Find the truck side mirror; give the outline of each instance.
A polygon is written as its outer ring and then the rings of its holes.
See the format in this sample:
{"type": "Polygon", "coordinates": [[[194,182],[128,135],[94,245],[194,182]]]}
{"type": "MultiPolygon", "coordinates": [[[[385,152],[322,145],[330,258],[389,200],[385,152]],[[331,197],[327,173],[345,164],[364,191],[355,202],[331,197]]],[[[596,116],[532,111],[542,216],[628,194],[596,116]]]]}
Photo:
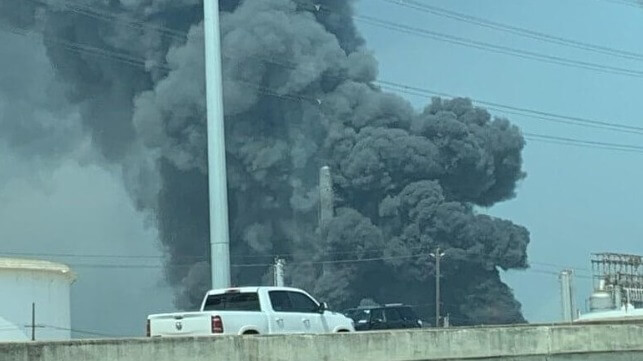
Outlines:
{"type": "Polygon", "coordinates": [[[325,311],[329,309],[329,307],[327,303],[325,302],[321,302],[323,303],[320,303],[318,311],[320,312],[318,313],[323,313],[325,311]]]}

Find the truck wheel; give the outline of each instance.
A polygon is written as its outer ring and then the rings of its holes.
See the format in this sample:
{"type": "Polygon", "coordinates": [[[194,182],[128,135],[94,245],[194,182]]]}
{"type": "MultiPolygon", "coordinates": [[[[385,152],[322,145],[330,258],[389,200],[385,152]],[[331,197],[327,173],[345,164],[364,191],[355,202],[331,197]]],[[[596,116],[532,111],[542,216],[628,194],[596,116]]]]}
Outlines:
{"type": "Polygon", "coordinates": [[[259,332],[252,330],[248,331],[246,331],[241,335],[259,335],[259,332]]]}

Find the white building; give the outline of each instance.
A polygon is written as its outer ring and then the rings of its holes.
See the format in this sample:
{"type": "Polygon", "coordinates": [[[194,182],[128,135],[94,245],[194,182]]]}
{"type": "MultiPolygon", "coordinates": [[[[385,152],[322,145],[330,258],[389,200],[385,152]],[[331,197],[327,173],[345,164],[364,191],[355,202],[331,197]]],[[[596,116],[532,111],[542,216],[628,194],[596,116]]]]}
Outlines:
{"type": "Polygon", "coordinates": [[[70,286],[75,281],[75,276],[69,267],[65,265],[46,261],[6,258],[0,258],[0,341],[14,341],[31,339],[32,333],[32,305],[35,304],[35,340],[63,340],[71,338],[70,292],[70,286]]]}

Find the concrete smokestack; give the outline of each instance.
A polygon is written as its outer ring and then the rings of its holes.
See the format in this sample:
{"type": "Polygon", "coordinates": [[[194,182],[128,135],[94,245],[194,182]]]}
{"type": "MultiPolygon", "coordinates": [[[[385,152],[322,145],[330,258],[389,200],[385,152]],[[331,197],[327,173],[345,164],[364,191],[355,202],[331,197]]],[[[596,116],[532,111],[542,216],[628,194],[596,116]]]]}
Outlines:
{"type": "MultiPolygon", "coordinates": [[[[319,225],[323,235],[325,233],[327,225],[334,216],[332,176],[331,175],[331,171],[329,166],[323,166],[320,170],[319,181],[320,203],[319,225]]],[[[332,264],[324,264],[322,267],[323,274],[329,274],[332,270],[332,264]]]]}
{"type": "Polygon", "coordinates": [[[575,312],[575,307],[573,287],[573,271],[569,270],[565,270],[560,273],[561,297],[562,316],[564,322],[570,323],[574,320],[575,312]]]}
{"type": "Polygon", "coordinates": [[[322,166],[320,170],[319,180],[320,202],[320,227],[324,227],[332,218],[334,214],[333,203],[333,192],[331,172],[330,167],[326,166],[322,166]]]}

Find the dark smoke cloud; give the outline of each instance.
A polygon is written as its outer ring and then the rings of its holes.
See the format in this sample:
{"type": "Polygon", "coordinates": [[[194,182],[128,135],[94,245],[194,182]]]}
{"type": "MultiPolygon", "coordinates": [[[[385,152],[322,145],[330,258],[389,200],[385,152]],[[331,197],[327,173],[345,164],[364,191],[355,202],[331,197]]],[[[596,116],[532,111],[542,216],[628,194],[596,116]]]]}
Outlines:
{"type": "MultiPolygon", "coordinates": [[[[25,172],[28,164],[32,164],[38,174],[44,175],[48,173],[73,153],[76,157],[79,150],[88,141],[79,124],[80,116],[77,109],[71,106],[59,89],[63,84],[58,81],[53,74],[53,69],[43,49],[42,41],[36,37],[24,37],[27,34],[0,32],[0,42],[5,49],[12,49],[0,58],[0,66],[3,70],[0,74],[0,146],[3,156],[11,155],[25,172]]],[[[13,171],[0,172],[0,183],[13,176],[13,171]]]]}
{"type": "MultiPolygon", "coordinates": [[[[515,186],[523,177],[521,154],[524,142],[519,130],[504,119],[495,118],[466,99],[435,99],[418,114],[406,100],[376,88],[377,64],[352,22],[353,1],[221,0],[221,18],[232,253],[234,263],[269,263],[274,255],[288,255],[288,276],[293,285],[305,287],[340,307],[354,306],[364,299],[427,305],[433,298],[434,264],[428,253],[438,246],[445,250],[444,283],[449,283],[444,302],[455,323],[523,322],[519,304],[508,287],[501,282],[498,269],[527,268],[526,249],[530,238],[527,230],[510,222],[476,213],[476,206],[489,206],[515,196],[515,186]],[[320,230],[318,218],[318,171],[323,164],[331,167],[335,192],[335,216],[320,230]],[[342,262],[347,259],[358,259],[364,262],[342,262]]],[[[13,0],[0,0],[0,9],[20,16],[3,20],[9,26],[40,29],[58,77],[66,81],[65,98],[81,110],[80,124],[92,137],[105,162],[123,167],[124,181],[136,205],[154,218],[167,259],[166,277],[176,288],[178,306],[194,307],[209,284],[204,63],[200,4],[194,0],[160,0],[82,1],[100,16],[89,17],[64,0],[16,6],[13,0]],[[68,41],[109,51],[101,56],[68,46],[68,41]],[[100,19],[107,12],[138,21],[134,23],[100,19]]],[[[255,284],[269,280],[269,266],[233,268],[235,284],[255,284]]]]}

